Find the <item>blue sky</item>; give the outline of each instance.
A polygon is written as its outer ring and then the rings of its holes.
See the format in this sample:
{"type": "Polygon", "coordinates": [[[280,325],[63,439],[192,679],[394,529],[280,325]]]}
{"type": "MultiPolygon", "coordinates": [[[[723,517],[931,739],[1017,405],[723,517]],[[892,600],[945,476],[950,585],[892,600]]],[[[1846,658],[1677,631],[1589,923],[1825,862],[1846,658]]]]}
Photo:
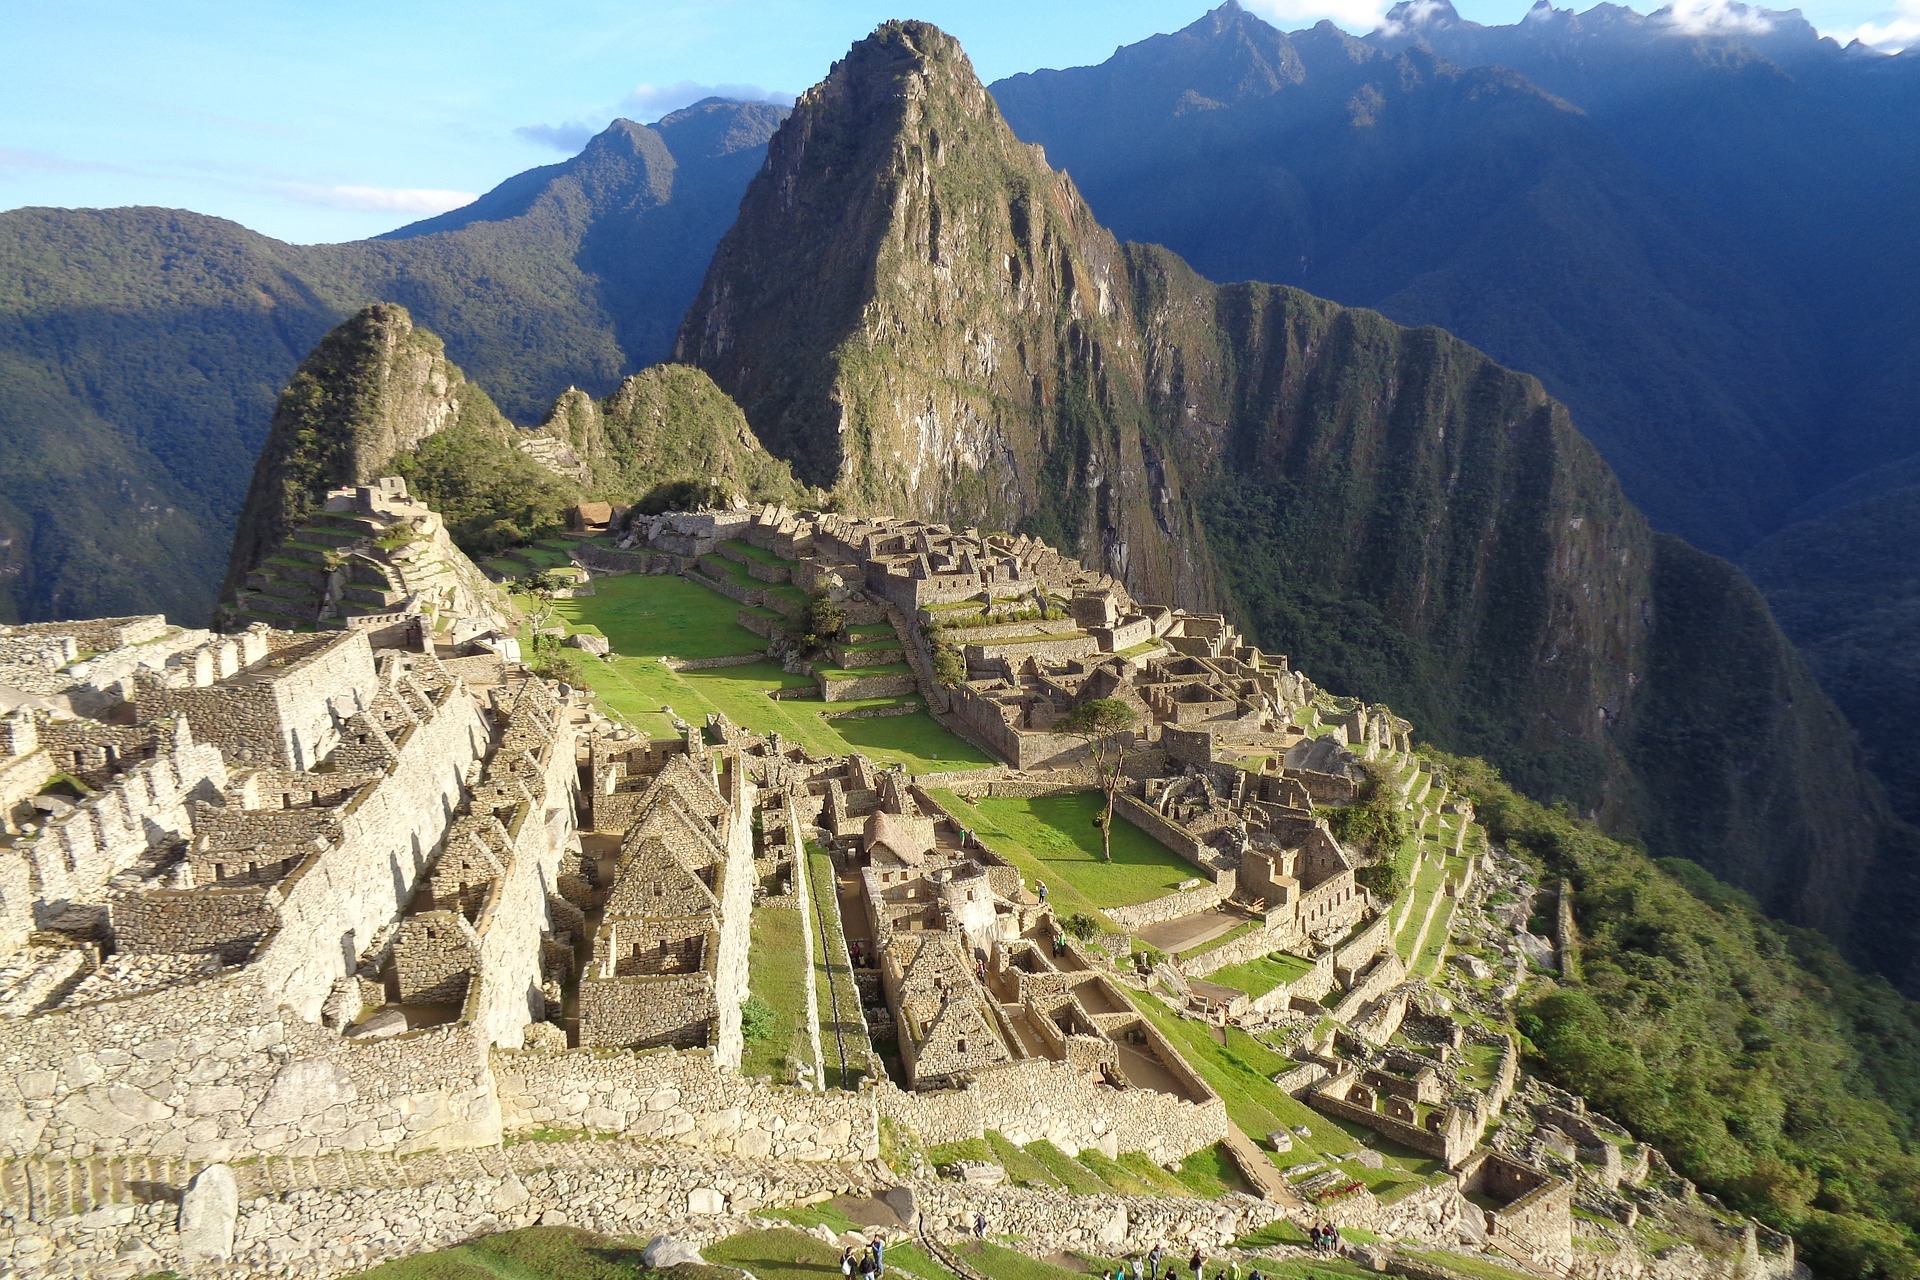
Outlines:
{"type": "MultiPolygon", "coordinates": [[[[1209,7],[1206,0],[761,0],[326,0],[0,0],[0,48],[5,48],[6,86],[0,93],[0,207],[153,204],[215,213],[280,238],[303,242],[357,239],[464,202],[512,173],[553,160],[617,114],[648,120],[721,86],[732,96],[792,95],[820,78],[848,45],[888,17],[923,17],[958,35],[986,80],[1024,70],[1098,62],[1120,45],[1185,25],[1209,7]]],[[[1804,10],[1822,32],[1847,39],[1862,31],[1885,46],[1920,41],[1920,0],[1825,0],[1804,10]]],[[[1287,30],[1328,16],[1354,32],[1365,32],[1385,6],[1372,0],[1243,0],[1287,30]]],[[[1463,16],[1485,22],[1514,22],[1531,0],[1455,0],[1463,16]]]]}

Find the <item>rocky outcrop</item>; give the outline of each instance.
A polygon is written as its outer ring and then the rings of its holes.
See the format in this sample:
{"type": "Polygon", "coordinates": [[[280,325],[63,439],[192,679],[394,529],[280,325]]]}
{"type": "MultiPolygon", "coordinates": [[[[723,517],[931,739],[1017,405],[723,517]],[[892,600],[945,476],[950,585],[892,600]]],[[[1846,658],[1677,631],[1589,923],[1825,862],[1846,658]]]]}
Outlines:
{"type": "MultiPolygon", "coordinates": [[[[1705,625],[1714,605],[1669,585],[1684,546],[1658,543],[1606,464],[1541,386],[1434,328],[1412,330],[1287,288],[1209,283],[1163,249],[1121,244],[1095,221],[1071,180],[1011,133],[954,40],[924,23],[885,23],[802,97],[770,148],[678,337],[677,357],[710,371],[769,447],[847,506],[1036,533],[1149,598],[1235,611],[1262,646],[1289,653],[1333,691],[1386,699],[1446,748],[1489,756],[1533,793],[1564,799],[1763,892],[1769,909],[1823,926],[1862,957],[1886,963],[1863,939],[1865,904],[1917,857],[1864,780],[1844,723],[1805,679],[1759,723],[1717,691],[1734,672],[1683,637],[1705,625]],[[1720,778],[1712,808],[1677,822],[1701,778],[1720,778]],[[1832,803],[1797,803],[1810,784],[1832,803]]],[[[1740,633],[1752,670],[1799,670],[1770,623],[1740,633]]]]}

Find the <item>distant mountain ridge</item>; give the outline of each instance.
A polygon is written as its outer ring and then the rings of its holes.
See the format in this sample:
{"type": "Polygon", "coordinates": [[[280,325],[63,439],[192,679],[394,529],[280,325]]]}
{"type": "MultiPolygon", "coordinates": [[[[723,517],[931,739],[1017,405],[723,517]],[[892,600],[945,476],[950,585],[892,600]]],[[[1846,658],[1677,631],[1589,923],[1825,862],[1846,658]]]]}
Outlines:
{"type": "Polygon", "coordinates": [[[22,209],[0,214],[0,435],[9,463],[0,473],[0,619],[164,611],[185,621],[204,621],[215,602],[226,545],[278,395],[301,359],[335,323],[371,301],[399,302],[444,336],[450,355],[483,379],[509,417],[534,422],[569,385],[605,395],[624,374],[662,359],[708,259],[784,110],[776,106],[707,100],[646,126],[618,120],[571,159],[514,177],[468,206],[372,240],[333,245],[288,246],[222,220],[176,211],[22,209]]]}
{"type": "MultiPolygon", "coordinates": [[[[1920,457],[1920,235],[1920,54],[1885,57],[1820,38],[1798,15],[1732,5],[1716,12],[1730,29],[1689,34],[1669,19],[1605,3],[1579,14],[1538,3],[1521,23],[1491,27],[1463,21],[1445,0],[1398,4],[1380,31],[1358,41],[1326,24],[1287,35],[1229,2],[1180,31],[1126,46],[1102,65],[1013,76],[991,87],[1015,131],[1073,174],[1096,214],[1123,237],[1167,244],[1212,279],[1253,278],[1289,284],[1411,324],[1436,323],[1542,382],[1569,407],[1653,523],[1706,549],[1752,562],[1822,681],[1858,719],[1868,753],[1909,818],[1920,819],[1920,791],[1902,776],[1905,737],[1887,728],[1920,714],[1920,690],[1892,674],[1920,658],[1920,643],[1887,628],[1869,596],[1828,596],[1830,581],[1794,577],[1813,560],[1762,552],[1800,522],[1917,482],[1920,457]],[[1819,621],[1794,603],[1816,595],[1840,607],[1819,621]],[[1884,665],[1849,658],[1889,643],[1903,647],[1884,665]]],[[[1896,523],[1900,503],[1845,517],[1844,528],[1877,539],[1860,557],[1878,563],[1920,538],[1920,528],[1896,523]]]]}

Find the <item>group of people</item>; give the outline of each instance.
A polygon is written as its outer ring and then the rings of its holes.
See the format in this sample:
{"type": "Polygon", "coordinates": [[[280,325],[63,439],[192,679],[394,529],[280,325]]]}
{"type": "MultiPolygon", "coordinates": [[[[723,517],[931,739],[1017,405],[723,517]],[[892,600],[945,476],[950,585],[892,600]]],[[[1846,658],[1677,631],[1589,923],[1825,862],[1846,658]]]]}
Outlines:
{"type": "MultiPolygon", "coordinates": [[[[1156,1245],[1144,1255],[1134,1255],[1129,1262],[1116,1265],[1111,1272],[1103,1274],[1102,1280],[1188,1280],[1181,1274],[1177,1259],[1168,1258],[1162,1248],[1156,1245]]],[[[1310,1245],[1316,1252],[1330,1254],[1339,1251],[1340,1241],[1338,1230],[1329,1224],[1317,1223],[1309,1228],[1310,1245]]],[[[1206,1259],[1199,1249],[1195,1248],[1186,1262],[1193,1280],[1205,1280],[1206,1259]]],[[[1216,1273],[1216,1280],[1225,1280],[1238,1275],[1238,1268],[1223,1263],[1216,1273]]],[[[1246,1280],[1267,1280],[1256,1268],[1248,1274],[1246,1280]]]]}
{"type": "Polygon", "coordinates": [[[857,1251],[852,1245],[844,1247],[840,1263],[843,1276],[849,1280],[857,1275],[864,1280],[880,1280],[885,1274],[884,1264],[885,1242],[877,1233],[866,1247],[857,1251]]]}

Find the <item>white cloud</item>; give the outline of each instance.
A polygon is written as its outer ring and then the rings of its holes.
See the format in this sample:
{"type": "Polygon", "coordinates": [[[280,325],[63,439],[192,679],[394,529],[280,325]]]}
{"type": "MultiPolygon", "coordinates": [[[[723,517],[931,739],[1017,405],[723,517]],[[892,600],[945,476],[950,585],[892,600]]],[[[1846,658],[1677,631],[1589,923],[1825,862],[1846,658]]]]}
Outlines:
{"type": "Polygon", "coordinates": [[[282,183],[276,189],[302,203],[345,210],[438,214],[466,205],[477,199],[477,193],[425,188],[400,188],[354,185],[322,185],[282,183]]]}
{"type": "Polygon", "coordinates": [[[26,148],[0,147],[0,170],[51,172],[124,171],[118,166],[70,159],[50,153],[26,148]]]}
{"type": "Polygon", "coordinates": [[[619,106],[619,114],[631,116],[645,122],[651,122],[673,111],[709,97],[751,102],[769,102],[781,105],[791,105],[795,99],[793,94],[767,90],[751,84],[708,84],[692,81],[680,81],[667,85],[640,84],[634,87],[619,106]]]}
{"type": "Polygon", "coordinates": [[[1867,22],[1850,32],[1831,32],[1843,43],[1853,38],[1871,47],[1890,53],[1920,45],[1920,0],[1903,0],[1898,9],[1885,15],[1886,21],[1881,23],[1867,22]]]}
{"type": "Polygon", "coordinates": [[[1674,4],[1650,16],[1681,32],[1694,35],[1708,34],[1725,35],[1764,34],[1773,30],[1772,20],[1764,11],[1735,0],[1675,0],[1674,4]]]}
{"type": "Polygon", "coordinates": [[[554,125],[539,124],[516,127],[513,132],[524,140],[571,155],[576,154],[582,149],[595,133],[594,127],[578,121],[554,125]]]}
{"type": "Polygon", "coordinates": [[[1380,23],[1379,31],[1390,38],[1400,36],[1416,30],[1426,24],[1431,18],[1449,8],[1447,0],[1414,0],[1403,20],[1388,19],[1380,23]]]}
{"type": "Polygon", "coordinates": [[[1293,30],[1312,25],[1323,19],[1330,20],[1337,26],[1351,33],[1364,33],[1379,28],[1384,20],[1389,0],[1246,0],[1246,7],[1273,22],[1284,30],[1293,30]]]}

